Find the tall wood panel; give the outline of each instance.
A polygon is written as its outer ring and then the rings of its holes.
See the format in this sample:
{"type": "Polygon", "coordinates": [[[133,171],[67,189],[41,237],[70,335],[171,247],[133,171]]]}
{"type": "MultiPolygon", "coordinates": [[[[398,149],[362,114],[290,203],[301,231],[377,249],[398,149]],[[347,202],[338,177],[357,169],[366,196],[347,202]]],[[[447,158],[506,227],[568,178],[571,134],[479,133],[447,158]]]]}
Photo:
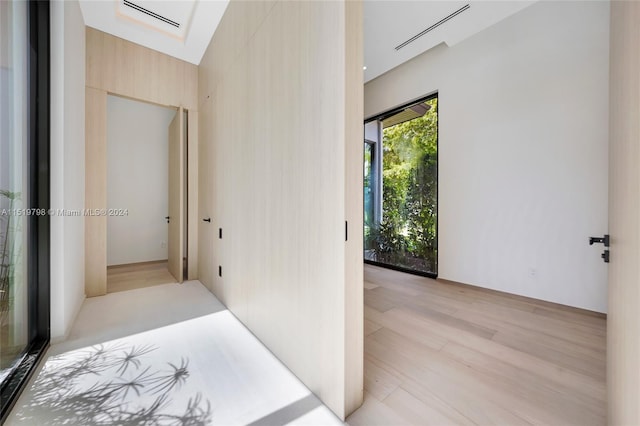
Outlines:
{"type": "Polygon", "coordinates": [[[169,126],[168,145],[168,210],[169,214],[168,237],[168,270],[174,277],[178,283],[182,283],[184,274],[184,246],[183,241],[184,235],[184,220],[186,219],[183,215],[185,205],[184,182],[184,111],[180,107],[169,126]]]}
{"type": "MultiPolygon", "coordinates": [[[[198,183],[199,187],[198,202],[199,219],[198,226],[198,269],[197,274],[201,283],[205,285],[209,290],[213,291],[213,274],[214,266],[212,245],[215,230],[214,225],[215,221],[213,217],[213,167],[212,144],[208,142],[211,135],[212,119],[205,119],[200,122],[198,128],[199,133],[198,160],[198,183]],[[206,223],[204,219],[210,220],[206,223]]],[[[210,97],[199,105],[200,115],[204,118],[212,117],[212,102],[210,97]]]]}
{"type": "Polygon", "coordinates": [[[106,294],[107,217],[98,213],[100,209],[105,209],[107,204],[107,188],[106,184],[107,166],[106,160],[107,156],[106,133],[107,129],[107,93],[103,90],[87,87],[85,94],[85,127],[86,131],[85,160],[86,165],[85,187],[87,188],[85,196],[85,207],[97,213],[85,217],[85,292],[88,297],[106,294]]]}
{"type": "MultiPolygon", "coordinates": [[[[187,263],[187,280],[193,280],[198,278],[198,261],[199,257],[198,253],[199,247],[198,239],[199,233],[199,223],[200,219],[198,190],[199,184],[199,175],[198,170],[200,162],[199,157],[198,128],[198,114],[196,110],[188,114],[187,133],[187,160],[192,157],[192,161],[188,162],[187,167],[187,189],[188,193],[187,208],[187,259],[193,259],[187,263]]],[[[195,78],[197,79],[197,73],[195,78]]]]}
{"type": "Polygon", "coordinates": [[[611,260],[609,266],[609,301],[607,325],[607,377],[608,399],[608,425],[640,425],[640,269],[638,261],[640,257],[640,151],[640,51],[638,44],[640,40],[640,2],[611,1],[610,73],[609,218],[609,230],[611,237],[611,260]]]}
{"type": "Polygon", "coordinates": [[[252,332],[342,419],[362,401],[362,124],[362,19],[360,2],[258,2],[232,0],[199,68],[201,155],[206,155],[213,167],[200,163],[201,212],[211,211],[212,225],[200,225],[211,238],[211,244],[200,244],[201,277],[210,276],[212,283],[206,283],[223,302],[252,332]],[[349,240],[345,242],[345,221],[349,221],[349,240]]]}
{"type": "MultiPolygon", "coordinates": [[[[188,256],[187,273],[188,279],[196,279],[198,268],[198,122],[198,67],[194,65],[92,28],[86,27],[86,85],[87,99],[94,96],[89,94],[97,92],[104,95],[106,105],[106,94],[112,94],[132,99],[164,106],[185,108],[189,112],[188,171],[188,256]]],[[[106,209],[106,159],[100,155],[106,152],[106,107],[101,109],[87,101],[86,122],[86,182],[85,191],[87,208],[106,209]]],[[[85,223],[86,246],[85,261],[85,291],[88,296],[106,295],[106,219],[88,218],[85,223]]]]}
{"type": "Polygon", "coordinates": [[[363,196],[363,150],[364,134],[362,125],[353,125],[361,122],[364,115],[363,106],[364,90],[363,71],[363,2],[347,1],[345,5],[346,20],[345,35],[346,40],[345,63],[345,74],[346,78],[345,95],[345,213],[348,224],[348,239],[345,254],[345,338],[346,374],[345,411],[350,414],[361,405],[363,400],[363,377],[364,323],[363,298],[364,294],[363,281],[363,196]]]}

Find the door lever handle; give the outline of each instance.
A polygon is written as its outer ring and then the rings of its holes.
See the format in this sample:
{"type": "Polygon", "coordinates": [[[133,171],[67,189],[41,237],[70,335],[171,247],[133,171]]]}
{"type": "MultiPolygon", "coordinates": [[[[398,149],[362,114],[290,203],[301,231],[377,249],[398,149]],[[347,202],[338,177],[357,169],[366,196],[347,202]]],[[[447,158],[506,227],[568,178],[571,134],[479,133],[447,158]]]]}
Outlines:
{"type": "Polygon", "coordinates": [[[207,218],[205,219],[201,219],[205,222],[211,223],[209,222],[211,222],[211,218],[207,218]]]}
{"type": "Polygon", "coordinates": [[[165,218],[168,224],[169,222],[170,224],[170,216],[166,216],[165,218]]]}
{"type": "Polygon", "coordinates": [[[608,248],[610,245],[610,235],[606,234],[602,237],[589,237],[589,245],[593,245],[595,243],[602,243],[606,247],[604,251],[601,255],[602,258],[605,263],[609,263],[610,261],[610,252],[608,248]]]}
{"type": "Polygon", "coordinates": [[[589,245],[593,245],[595,243],[603,243],[605,247],[609,247],[610,245],[610,236],[607,234],[605,234],[604,237],[589,237],[589,245]]]}

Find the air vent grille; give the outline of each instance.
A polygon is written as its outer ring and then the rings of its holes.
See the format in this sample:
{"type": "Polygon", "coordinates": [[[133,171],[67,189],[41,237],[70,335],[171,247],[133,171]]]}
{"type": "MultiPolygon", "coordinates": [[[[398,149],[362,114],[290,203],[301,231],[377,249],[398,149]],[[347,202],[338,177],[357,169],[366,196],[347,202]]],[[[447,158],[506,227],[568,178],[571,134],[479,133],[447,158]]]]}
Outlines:
{"type": "Polygon", "coordinates": [[[123,4],[131,8],[154,18],[161,21],[173,26],[180,29],[180,24],[170,19],[156,13],[134,3],[128,0],[123,0],[123,4]]]}
{"type": "Polygon", "coordinates": [[[438,27],[466,10],[470,9],[470,5],[466,3],[466,5],[457,10],[424,30],[407,40],[395,47],[396,52],[399,50],[438,27]]]}

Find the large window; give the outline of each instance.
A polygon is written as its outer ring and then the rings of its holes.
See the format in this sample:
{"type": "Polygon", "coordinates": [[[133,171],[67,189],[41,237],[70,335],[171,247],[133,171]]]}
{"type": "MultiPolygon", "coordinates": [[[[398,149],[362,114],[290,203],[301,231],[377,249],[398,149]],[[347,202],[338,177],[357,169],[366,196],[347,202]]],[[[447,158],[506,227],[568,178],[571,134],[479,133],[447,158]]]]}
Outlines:
{"type": "Polygon", "coordinates": [[[47,211],[49,196],[49,59],[49,11],[47,2],[26,2],[18,1],[0,1],[0,410],[2,422],[49,342],[49,220],[47,211]]]}
{"type": "Polygon", "coordinates": [[[385,266],[432,276],[437,276],[437,233],[438,101],[437,96],[431,96],[381,115],[365,123],[364,195],[365,203],[364,221],[365,225],[365,261],[385,266]]]}

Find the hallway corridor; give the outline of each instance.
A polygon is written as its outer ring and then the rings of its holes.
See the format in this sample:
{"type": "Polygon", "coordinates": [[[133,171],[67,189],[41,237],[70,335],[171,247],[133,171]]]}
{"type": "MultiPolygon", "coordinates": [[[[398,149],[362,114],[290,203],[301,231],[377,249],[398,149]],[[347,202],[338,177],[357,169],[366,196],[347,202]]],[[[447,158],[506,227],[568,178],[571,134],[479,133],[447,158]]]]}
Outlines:
{"type": "Polygon", "coordinates": [[[88,299],[84,303],[69,337],[65,342],[51,346],[46,355],[46,361],[15,406],[8,420],[7,425],[112,424],[207,424],[237,425],[300,424],[342,424],[339,420],[210,293],[196,280],[181,285],[169,284],[115,293],[88,299]]]}

